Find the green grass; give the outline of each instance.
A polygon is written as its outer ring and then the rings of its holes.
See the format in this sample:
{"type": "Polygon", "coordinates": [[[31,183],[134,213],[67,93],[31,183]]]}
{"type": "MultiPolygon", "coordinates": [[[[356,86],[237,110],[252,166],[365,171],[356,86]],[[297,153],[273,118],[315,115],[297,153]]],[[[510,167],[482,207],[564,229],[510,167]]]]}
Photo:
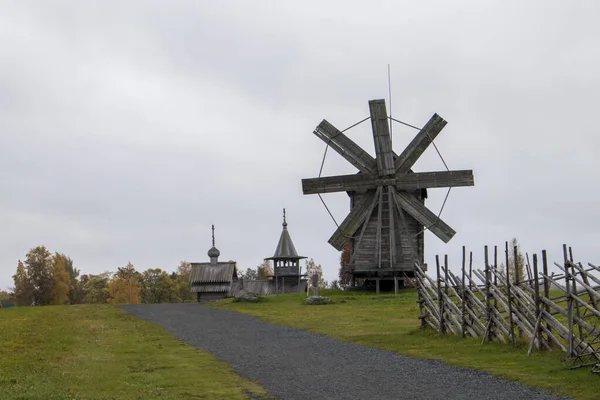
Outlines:
{"type": "Polygon", "coordinates": [[[211,355],[177,340],[158,326],[126,315],[122,310],[112,306],[75,306],[25,307],[0,310],[0,396],[1,400],[18,399],[36,400],[69,399],[241,399],[262,397],[266,392],[255,384],[238,376],[227,364],[218,361],[211,355]]]}
{"type": "Polygon", "coordinates": [[[419,328],[417,297],[415,290],[402,290],[398,296],[322,290],[318,293],[332,298],[334,305],[307,306],[302,303],[306,295],[294,294],[267,296],[261,303],[233,303],[229,300],[215,303],[214,307],[232,310],[252,315],[271,323],[301,328],[311,332],[323,334],[345,341],[379,348],[415,357],[442,360],[452,365],[479,369],[512,380],[577,399],[598,399],[600,395],[600,377],[591,373],[589,367],[570,371],[560,362],[564,355],[560,350],[549,352],[533,352],[531,356],[527,356],[527,344],[514,348],[509,345],[493,343],[480,344],[481,340],[451,336],[440,336],[431,329],[423,330],[419,328]]]}

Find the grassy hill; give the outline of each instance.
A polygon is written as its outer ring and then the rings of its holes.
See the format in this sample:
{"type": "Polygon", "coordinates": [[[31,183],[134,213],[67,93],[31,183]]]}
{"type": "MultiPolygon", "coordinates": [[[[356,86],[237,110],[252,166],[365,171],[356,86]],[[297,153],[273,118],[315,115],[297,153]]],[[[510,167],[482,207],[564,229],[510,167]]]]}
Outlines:
{"type": "Polygon", "coordinates": [[[20,399],[35,400],[74,399],[236,399],[257,398],[264,394],[264,389],[236,375],[228,365],[217,361],[212,355],[197,350],[177,340],[158,326],[126,315],[121,309],[111,306],[80,305],[72,306],[24,307],[20,308],[0,309],[0,396],[1,400],[20,399]]]}
{"type": "Polygon", "coordinates": [[[441,337],[431,329],[423,330],[419,328],[417,297],[416,290],[402,290],[398,296],[323,290],[318,293],[334,299],[334,304],[319,306],[307,306],[303,304],[306,294],[289,294],[267,297],[261,303],[232,303],[230,299],[212,305],[215,307],[232,310],[252,315],[271,323],[300,328],[316,333],[324,334],[337,339],[387,350],[415,357],[442,360],[452,365],[487,371],[499,376],[577,399],[591,400],[600,398],[600,376],[591,373],[589,368],[569,370],[560,363],[565,354],[558,350],[551,352],[536,352],[527,357],[527,343],[515,348],[507,345],[492,343],[481,344],[481,340],[448,336],[441,337]]]}
{"type": "MultiPolygon", "coordinates": [[[[264,394],[264,389],[236,375],[232,369],[212,356],[179,341],[160,327],[129,316],[114,306],[81,305],[0,309],[0,398],[5,399],[196,399],[236,399],[255,398],[264,394]]],[[[450,336],[440,337],[435,331],[419,329],[418,310],[415,291],[405,289],[397,296],[328,291],[321,292],[335,300],[334,304],[308,307],[303,304],[305,295],[297,294],[270,296],[260,303],[233,303],[227,300],[211,305],[218,308],[233,310],[256,316],[268,322],[300,328],[350,342],[379,348],[421,358],[439,359],[456,366],[474,368],[577,399],[597,399],[600,392],[600,376],[591,374],[588,369],[568,370],[561,364],[562,352],[534,353],[528,358],[526,347],[513,348],[506,345],[491,343],[481,346],[480,341],[450,336]]]]}

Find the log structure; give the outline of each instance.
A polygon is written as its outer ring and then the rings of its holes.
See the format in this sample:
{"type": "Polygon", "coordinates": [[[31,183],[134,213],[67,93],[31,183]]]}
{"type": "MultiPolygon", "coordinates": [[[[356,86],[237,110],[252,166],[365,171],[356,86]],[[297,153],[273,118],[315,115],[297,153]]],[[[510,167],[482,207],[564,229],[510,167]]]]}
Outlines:
{"type": "Polygon", "coordinates": [[[191,263],[190,281],[191,287],[191,292],[196,293],[197,302],[207,302],[216,301],[225,298],[234,296],[240,288],[238,280],[236,264],[234,261],[223,262],[219,262],[220,251],[215,247],[214,228],[214,224],[212,227],[212,246],[208,252],[209,262],[195,262],[191,263]]]}
{"type": "Polygon", "coordinates": [[[305,276],[301,272],[300,260],[308,257],[298,255],[290,235],[286,218],[286,212],[284,207],[283,212],[283,227],[281,235],[273,256],[265,259],[273,262],[275,293],[285,293],[293,291],[302,291],[306,284],[305,276]]]}
{"type": "Polygon", "coordinates": [[[455,231],[424,205],[428,188],[474,186],[474,179],[472,170],[421,172],[413,172],[411,168],[448,122],[435,113],[399,156],[393,151],[388,117],[384,100],[369,100],[370,117],[375,147],[375,158],[327,121],[323,120],[313,133],[359,170],[358,174],[302,179],[303,194],[318,194],[336,192],[346,192],[350,198],[350,212],[328,241],[333,247],[341,251],[349,240],[351,247],[351,259],[348,267],[354,278],[365,278],[375,281],[378,292],[381,280],[397,289],[399,281],[413,277],[415,262],[424,267],[424,230],[428,229],[446,243],[455,235],[455,231]]]}
{"type": "Polygon", "coordinates": [[[541,257],[534,253],[531,266],[528,260],[525,270],[527,277],[519,276],[519,270],[513,267],[508,255],[514,254],[513,260],[517,259],[517,248],[510,249],[506,242],[505,251],[506,264],[498,266],[496,256],[492,264],[488,258],[488,248],[484,249],[485,264],[483,269],[466,269],[466,258],[464,246],[461,275],[457,276],[450,270],[446,256],[443,265],[436,256],[437,279],[431,278],[417,263],[415,280],[418,290],[421,327],[435,329],[441,335],[450,334],[480,338],[482,345],[490,341],[525,345],[529,355],[535,348],[541,351],[558,349],[566,353],[563,362],[569,368],[591,367],[591,372],[600,373],[600,267],[590,263],[586,266],[573,261],[571,249],[563,245],[564,260],[561,264],[555,263],[560,272],[550,274],[545,250],[541,252],[541,257]]]}

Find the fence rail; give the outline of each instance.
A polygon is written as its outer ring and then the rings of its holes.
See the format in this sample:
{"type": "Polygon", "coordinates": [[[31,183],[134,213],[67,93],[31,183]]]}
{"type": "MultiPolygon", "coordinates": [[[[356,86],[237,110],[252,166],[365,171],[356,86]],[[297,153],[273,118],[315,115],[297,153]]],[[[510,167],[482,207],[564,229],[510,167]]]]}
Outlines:
{"type": "Polygon", "coordinates": [[[591,367],[593,373],[600,373],[600,266],[573,262],[572,249],[563,244],[563,264],[554,263],[561,272],[549,274],[546,251],[541,251],[541,259],[534,253],[531,264],[527,254],[524,272],[527,276],[520,276],[519,268],[513,268],[509,259],[518,260],[518,248],[510,249],[506,242],[504,264],[498,267],[498,248],[494,247],[493,258],[490,262],[488,246],[484,248],[485,264],[484,269],[474,269],[472,252],[467,260],[465,246],[462,250],[462,264],[459,277],[448,268],[448,257],[444,256],[444,263],[436,256],[437,279],[430,278],[419,264],[415,266],[416,283],[418,288],[421,327],[429,327],[441,333],[480,338],[482,345],[491,340],[514,345],[525,342],[528,346],[528,355],[535,349],[541,351],[559,349],[566,354],[562,362],[570,368],[591,367]]]}

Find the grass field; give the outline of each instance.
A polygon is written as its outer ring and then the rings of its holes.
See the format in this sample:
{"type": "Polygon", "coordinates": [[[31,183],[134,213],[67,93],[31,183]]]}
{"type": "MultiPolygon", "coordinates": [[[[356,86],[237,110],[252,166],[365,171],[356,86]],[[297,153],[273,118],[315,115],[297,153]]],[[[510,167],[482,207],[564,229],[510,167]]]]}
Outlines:
{"type": "Polygon", "coordinates": [[[328,296],[334,300],[334,304],[319,306],[306,306],[302,303],[306,295],[292,294],[269,296],[259,303],[233,303],[229,300],[215,303],[214,307],[233,310],[252,315],[271,323],[301,328],[316,333],[324,334],[341,340],[379,348],[419,358],[439,359],[456,366],[473,368],[490,372],[496,375],[577,399],[590,400],[600,398],[600,376],[592,374],[589,369],[567,370],[560,361],[564,354],[559,350],[543,353],[535,352],[528,356],[526,344],[516,348],[506,345],[491,343],[481,346],[481,340],[468,339],[452,336],[440,337],[436,331],[419,329],[417,298],[416,290],[402,290],[398,296],[322,290],[319,294],[328,296]]]}
{"type": "Polygon", "coordinates": [[[123,311],[113,306],[82,305],[78,306],[59,306],[0,309],[0,400],[14,399],[41,400],[66,399],[234,399],[258,398],[266,393],[262,388],[240,377],[226,364],[217,361],[213,356],[195,349],[179,341],[156,325],[125,315],[123,311]]]}

